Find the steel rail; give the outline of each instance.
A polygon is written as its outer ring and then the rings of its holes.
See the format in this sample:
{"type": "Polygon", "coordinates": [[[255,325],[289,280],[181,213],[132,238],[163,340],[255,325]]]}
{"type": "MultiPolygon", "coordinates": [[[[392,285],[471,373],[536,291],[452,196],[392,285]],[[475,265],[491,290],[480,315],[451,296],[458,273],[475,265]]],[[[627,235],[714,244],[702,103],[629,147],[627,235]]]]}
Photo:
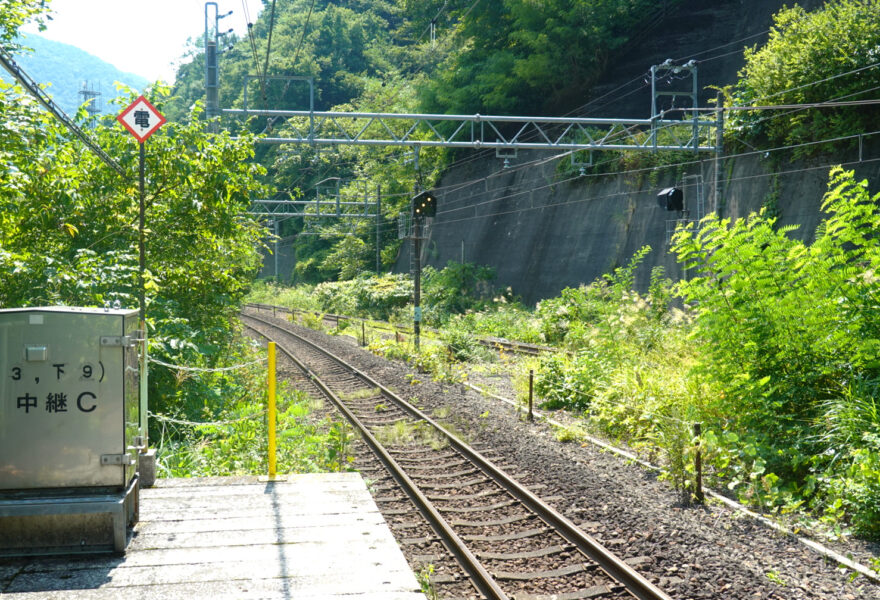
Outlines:
{"type": "Polygon", "coordinates": [[[496,338],[477,338],[477,342],[487,348],[498,351],[508,351],[517,354],[523,354],[531,356],[536,356],[543,352],[558,352],[558,349],[549,347],[523,343],[496,338]]]}
{"type": "MultiPolygon", "coordinates": [[[[332,319],[337,323],[342,320],[369,322],[374,329],[412,334],[412,330],[390,324],[384,326],[378,322],[366,319],[316,311],[311,311],[303,309],[292,309],[287,307],[256,303],[248,303],[244,306],[261,310],[271,310],[290,314],[299,313],[308,313],[316,315],[322,314],[326,318],[332,319]]],[[[482,338],[478,337],[476,342],[487,348],[494,350],[501,349],[515,353],[536,356],[543,352],[560,352],[561,349],[496,338],[482,338]]],[[[440,333],[432,329],[422,327],[423,332],[427,330],[436,333],[440,333]]]]}
{"type": "MultiPolygon", "coordinates": [[[[276,341],[277,347],[295,363],[307,376],[322,391],[353,426],[358,429],[364,441],[370,448],[428,521],[443,543],[470,577],[472,582],[479,592],[491,600],[510,600],[492,576],[456,533],[432,503],[421,491],[390,454],[360,420],[324,382],[321,378],[297,358],[283,345],[276,341]]],[[[286,333],[297,338],[363,377],[357,369],[298,335],[282,329],[286,333]]],[[[277,329],[281,329],[277,325],[253,315],[243,315],[277,329]]],[[[265,334],[259,333],[268,338],[265,334]]]]}
{"type": "MultiPolygon", "coordinates": [[[[311,347],[343,365],[370,385],[378,389],[412,415],[426,422],[446,437],[450,444],[480,468],[487,475],[498,483],[508,492],[524,504],[598,565],[613,579],[617,581],[639,600],[671,600],[673,599],[657,587],[565,517],[517,482],[471,447],[461,441],[426,414],[365,373],[313,342],[294,333],[281,329],[287,333],[301,340],[311,347]]],[[[261,319],[256,319],[273,327],[278,326],[261,319]]]]}

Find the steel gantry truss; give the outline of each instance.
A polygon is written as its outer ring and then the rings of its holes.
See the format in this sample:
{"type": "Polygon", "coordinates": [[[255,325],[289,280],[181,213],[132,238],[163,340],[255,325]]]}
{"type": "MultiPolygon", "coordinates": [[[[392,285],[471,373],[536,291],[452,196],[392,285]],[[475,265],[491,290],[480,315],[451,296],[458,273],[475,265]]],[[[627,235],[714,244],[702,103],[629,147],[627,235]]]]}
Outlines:
{"type": "Polygon", "coordinates": [[[668,119],[658,115],[650,119],[629,119],[463,115],[243,109],[222,109],[220,114],[244,118],[259,116],[285,120],[286,128],[293,133],[282,137],[259,137],[257,142],[267,144],[300,144],[470,148],[474,149],[591,150],[688,150],[710,152],[716,151],[715,136],[718,120],[702,120],[697,117],[684,120],[668,119]]]}
{"type": "Polygon", "coordinates": [[[266,117],[275,122],[283,120],[289,134],[282,137],[260,136],[256,142],[266,144],[350,145],[413,147],[439,147],[506,150],[511,151],[521,149],[566,151],[589,150],[691,150],[697,152],[718,152],[717,132],[721,126],[722,114],[720,105],[714,118],[701,119],[696,108],[696,66],[694,62],[678,67],[669,60],[651,69],[652,97],[652,117],[648,119],[623,119],[568,117],[543,117],[347,112],[314,111],[314,80],[309,77],[283,77],[289,86],[294,80],[307,81],[310,88],[310,110],[288,110],[256,109],[245,106],[239,109],[219,109],[217,49],[219,37],[215,2],[206,5],[205,39],[206,49],[206,112],[208,116],[224,115],[245,118],[256,116],[266,117]],[[659,92],[656,85],[657,74],[689,73],[693,80],[690,119],[670,119],[657,106],[657,97],[662,95],[687,96],[687,92],[659,92]],[[214,22],[210,24],[209,5],[214,9],[214,22]]]}
{"type": "Polygon", "coordinates": [[[381,213],[379,193],[374,201],[370,202],[366,181],[362,181],[363,187],[363,201],[344,201],[341,190],[342,178],[332,177],[321,181],[315,186],[315,200],[253,199],[251,203],[250,214],[271,217],[345,218],[362,219],[376,219],[381,213]],[[331,185],[323,185],[330,181],[331,185]]]}
{"type": "MultiPolygon", "coordinates": [[[[363,189],[363,201],[343,201],[341,191],[342,180],[336,176],[322,181],[316,186],[316,200],[295,200],[253,199],[248,213],[255,216],[271,218],[274,230],[276,263],[274,272],[278,275],[279,224],[282,220],[293,217],[301,217],[308,220],[313,218],[360,219],[373,219],[375,223],[376,249],[376,273],[381,269],[381,228],[382,220],[381,187],[377,185],[375,192],[375,201],[370,203],[366,180],[363,189]],[[334,181],[335,189],[330,192],[331,200],[322,200],[322,184],[334,181]]],[[[302,232],[296,235],[316,235],[316,232],[302,232]]]]}

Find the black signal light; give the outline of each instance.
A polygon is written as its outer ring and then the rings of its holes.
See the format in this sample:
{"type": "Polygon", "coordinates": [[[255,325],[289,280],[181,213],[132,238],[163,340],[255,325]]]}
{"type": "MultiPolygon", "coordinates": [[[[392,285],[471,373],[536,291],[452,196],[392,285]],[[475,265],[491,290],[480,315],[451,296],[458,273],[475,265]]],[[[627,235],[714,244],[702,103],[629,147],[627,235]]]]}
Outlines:
{"type": "Polygon", "coordinates": [[[414,217],[435,217],[437,210],[437,199],[435,195],[428,191],[423,191],[414,197],[412,203],[412,212],[414,217]]]}
{"type": "Polygon", "coordinates": [[[684,196],[682,188],[670,187],[662,190],[657,196],[658,203],[660,207],[668,211],[682,211],[684,207],[684,196]]]}

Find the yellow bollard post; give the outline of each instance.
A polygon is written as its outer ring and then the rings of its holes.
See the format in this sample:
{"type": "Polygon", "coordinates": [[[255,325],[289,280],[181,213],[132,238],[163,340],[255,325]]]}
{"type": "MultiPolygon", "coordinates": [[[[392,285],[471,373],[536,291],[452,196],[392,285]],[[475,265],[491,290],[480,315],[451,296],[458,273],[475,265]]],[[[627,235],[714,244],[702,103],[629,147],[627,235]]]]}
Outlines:
{"type": "Polygon", "coordinates": [[[268,455],[269,479],[274,481],[276,474],[276,365],[276,343],[270,341],[268,344],[268,455]]]}
{"type": "Polygon", "coordinates": [[[261,477],[260,480],[265,481],[284,481],[285,478],[276,476],[276,422],[277,418],[276,413],[276,343],[270,341],[268,344],[268,406],[267,411],[268,433],[268,477],[265,478],[261,477]]]}

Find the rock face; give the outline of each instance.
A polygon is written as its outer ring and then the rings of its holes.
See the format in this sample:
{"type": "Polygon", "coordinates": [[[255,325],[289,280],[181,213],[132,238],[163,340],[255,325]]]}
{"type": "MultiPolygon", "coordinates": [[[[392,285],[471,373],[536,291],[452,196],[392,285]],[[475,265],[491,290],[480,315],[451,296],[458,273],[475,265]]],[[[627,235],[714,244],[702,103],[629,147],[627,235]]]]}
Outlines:
{"type": "MultiPolygon", "coordinates": [[[[594,89],[593,95],[583,112],[585,116],[628,118],[650,118],[651,98],[649,68],[671,58],[678,65],[692,59],[698,62],[699,106],[708,106],[708,100],[715,98],[715,90],[707,86],[724,86],[735,82],[737,73],[744,66],[742,48],[766,42],[773,15],[786,4],[790,6],[795,3],[782,0],[683,0],[677,7],[659,11],[654,19],[627,44],[618,55],[609,60],[604,81],[594,89]]],[[[796,3],[809,11],[825,4],[824,0],[802,0],[796,3]]],[[[670,0],[659,0],[658,5],[671,5],[670,0]]],[[[683,84],[688,82],[679,81],[676,90],[683,84]]]]}
{"type": "MultiPolygon", "coordinates": [[[[465,156],[444,175],[436,188],[439,209],[423,246],[423,263],[442,267],[452,260],[495,266],[498,286],[510,286],[527,304],[556,294],[565,287],[587,283],[618,266],[625,265],[636,250],[647,244],[653,249],[637,273],[636,288],[647,290],[652,266],[662,265],[672,279],[685,276],[668,251],[669,232],[681,214],[662,209],[655,198],[663,187],[682,186],[691,220],[716,209],[722,217],[744,217],[766,205],[778,214],[780,225],[797,224],[801,226],[793,235],[810,240],[821,217],[820,207],[831,165],[842,164],[870,182],[875,192],[880,178],[880,134],[853,141],[851,148],[843,153],[790,164],[779,152],[738,154],[722,159],[716,173],[715,155],[695,155],[691,164],[671,168],[635,170],[618,174],[578,176],[578,168],[560,168],[559,162],[569,163],[569,157],[552,159],[552,153],[519,153],[507,169],[493,153],[465,156]]],[[[686,0],[610,61],[608,82],[595,91],[598,101],[576,113],[590,116],[638,118],[650,117],[650,82],[643,84],[648,69],[670,57],[680,64],[692,58],[698,60],[700,107],[716,92],[705,87],[733,84],[742,65],[742,47],[765,41],[772,15],[784,4],[781,0],[686,0]]],[[[410,246],[405,245],[395,269],[406,272],[410,265],[410,246]]],[[[800,2],[806,8],[814,8],[823,2],[800,2]]],[[[593,153],[595,162],[603,160],[601,151],[593,153]]]]}

